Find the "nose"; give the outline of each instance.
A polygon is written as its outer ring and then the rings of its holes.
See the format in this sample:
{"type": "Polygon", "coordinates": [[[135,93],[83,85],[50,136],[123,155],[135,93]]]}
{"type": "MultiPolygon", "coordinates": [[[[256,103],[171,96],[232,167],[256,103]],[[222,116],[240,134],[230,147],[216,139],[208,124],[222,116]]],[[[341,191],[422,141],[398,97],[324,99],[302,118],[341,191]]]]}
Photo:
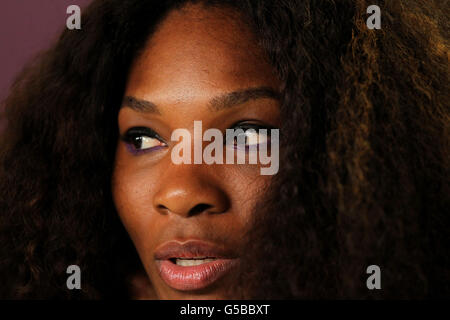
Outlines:
{"type": "Polygon", "coordinates": [[[220,185],[220,183],[211,179],[212,177],[205,173],[201,165],[180,164],[180,165],[171,164],[159,182],[159,189],[155,194],[153,204],[156,210],[162,214],[175,214],[186,217],[192,216],[203,212],[212,213],[223,213],[227,211],[230,205],[229,198],[226,193],[220,185]]]}

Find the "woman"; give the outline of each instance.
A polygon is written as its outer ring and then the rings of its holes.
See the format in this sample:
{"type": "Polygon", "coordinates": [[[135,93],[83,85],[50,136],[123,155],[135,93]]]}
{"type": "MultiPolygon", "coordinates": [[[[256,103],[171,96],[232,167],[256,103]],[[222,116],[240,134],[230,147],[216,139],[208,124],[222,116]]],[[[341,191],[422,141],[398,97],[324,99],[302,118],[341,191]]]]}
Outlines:
{"type": "MultiPolygon", "coordinates": [[[[0,274],[2,278],[1,297],[10,298],[134,298],[150,299],[443,297],[450,294],[448,217],[444,209],[449,207],[448,172],[448,25],[438,2],[398,1],[382,3],[382,30],[369,30],[366,25],[368,1],[129,1],[107,0],[93,2],[82,16],[82,31],[64,31],[58,42],[20,75],[5,103],[8,126],[2,136],[0,184],[0,274]],[[261,175],[255,164],[173,164],[171,153],[175,145],[170,135],[179,127],[193,133],[194,121],[202,121],[203,128],[242,129],[248,141],[255,141],[251,130],[281,128],[279,172],[272,176],[261,175]],[[68,265],[81,267],[82,290],[69,290],[66,285],[68,265]],[[381,290],[369,290],[366,284],[370,264],[380,266],[382,283],[381,290]]],[[[235,148],[234,141],[226,141],[224,148],[235,148]]],[[[257,141],[271,138],[257,133],[257,141]]]]}

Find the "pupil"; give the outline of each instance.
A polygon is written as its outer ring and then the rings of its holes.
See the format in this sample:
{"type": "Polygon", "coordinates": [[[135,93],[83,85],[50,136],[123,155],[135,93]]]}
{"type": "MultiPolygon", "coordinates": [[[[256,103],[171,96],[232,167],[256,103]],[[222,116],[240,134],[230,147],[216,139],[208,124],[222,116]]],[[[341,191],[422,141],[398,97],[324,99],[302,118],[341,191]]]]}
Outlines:
{"type": "Polygon", "coordinates": [[[136,149],[140,149],[142,145],[142,137],[135,137],[133,143],[136,149]]]}

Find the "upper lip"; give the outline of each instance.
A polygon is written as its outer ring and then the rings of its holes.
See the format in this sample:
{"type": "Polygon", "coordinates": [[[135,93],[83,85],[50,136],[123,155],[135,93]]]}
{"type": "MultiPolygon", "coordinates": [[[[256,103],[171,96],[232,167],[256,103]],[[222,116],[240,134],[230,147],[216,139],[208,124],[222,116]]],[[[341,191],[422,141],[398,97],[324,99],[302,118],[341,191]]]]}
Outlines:
{"type": "Polygon", "coordinates": [[[177,258],[221,258],[225,259],[234,257],[230,250],[221,245],[209,242],[197,240],[189,240],[185,242],[181,242],[174,240],[163,243],[155,250],[154,256],[156,260],[165,260],[177,258]]]}

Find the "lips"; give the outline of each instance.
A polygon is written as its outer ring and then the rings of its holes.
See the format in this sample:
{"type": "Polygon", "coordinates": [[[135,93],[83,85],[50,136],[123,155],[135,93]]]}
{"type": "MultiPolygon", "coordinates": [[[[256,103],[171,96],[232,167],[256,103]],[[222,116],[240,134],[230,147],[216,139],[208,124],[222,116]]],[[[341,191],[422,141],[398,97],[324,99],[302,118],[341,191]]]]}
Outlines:
{"type": "Polygon", "coordinates": [[[213,243],[195,240],[191,240],[183,243],[176,241],[170,241],[157,248],[154,255],[161,277],[166,284],[174,289],[184,291],[199,290],[207,287],[221,278],[231,270],[236,265],[237,261],[229,250],[213,243]]]}

